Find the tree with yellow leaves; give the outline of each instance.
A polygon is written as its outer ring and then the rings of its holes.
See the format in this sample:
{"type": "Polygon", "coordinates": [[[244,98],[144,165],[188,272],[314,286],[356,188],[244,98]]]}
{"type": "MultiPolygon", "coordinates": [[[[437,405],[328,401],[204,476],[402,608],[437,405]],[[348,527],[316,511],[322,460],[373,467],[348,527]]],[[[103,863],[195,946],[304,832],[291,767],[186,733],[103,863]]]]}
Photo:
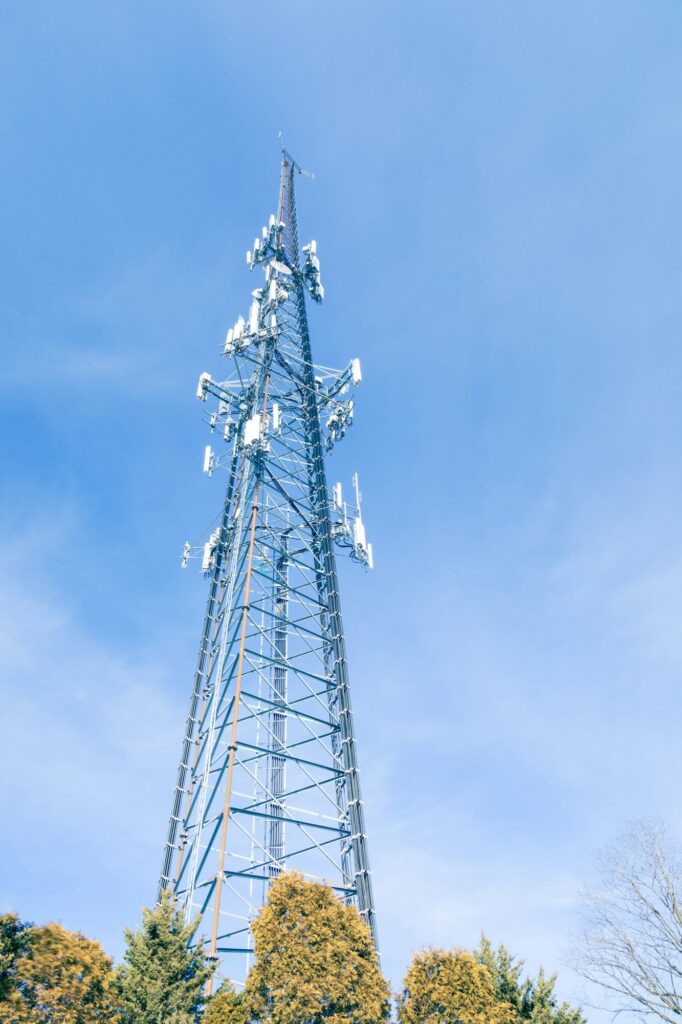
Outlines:
{"type": "Polygon", "coordinates": [[[470,954],[462,950],[428,949],[415,954],[405,977],[402,990],[397,996],[399,1024],[513,1024],[515,1016],[509,1003],[499,1001],[490,971],[470,954]]]}
{"type": "Polygon", "coordinates": [[[0,915],[0,1003],[7,1001],[17,990],[17,975],[20,961],[28,955],[31,927],[25,922],[20,921],[17,915],[13,913],[0,915]]]}
{"type": "Polygon", "coordinates": [[[237,993],[231,981],[225,981],[218,990],[209,1000],[204,1009],[202,1017],[202,1024],[246,1024],[246,1010],[243,993],[237,993]]]}
{"type": "Polygon", "coordinates": [[[118,1010],[112,991],[112,962],[98,942],[53,923],[42,927],[32,927],[27,930],[25,955],[17,960],[11,989],[0,1003],[0,1023],[5,1024],[98,1024],[115,1020],[118,1010]]]}
{"type": "Polygon", "coordinates": [[[272,883],[266,902],[252,924],[255,949],[254,964],[247,979],[244,997],[247,1019],[255,1024],[357,1024],[380,1024],[389,1018],[389,988],[382,975],[369,929],[354,907],[343,905],[330,887],[307,881],[299,874],[285,873],[272,883]]]}

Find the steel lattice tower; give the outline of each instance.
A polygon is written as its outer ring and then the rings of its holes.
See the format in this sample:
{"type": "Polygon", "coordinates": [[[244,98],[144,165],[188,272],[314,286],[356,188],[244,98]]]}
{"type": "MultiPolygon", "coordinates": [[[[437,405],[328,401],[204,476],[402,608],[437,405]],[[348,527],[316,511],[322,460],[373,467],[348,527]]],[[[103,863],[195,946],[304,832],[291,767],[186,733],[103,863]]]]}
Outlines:
{"type": "Polygon", "coordinates": [[[159,886],[174,891],[190,920],[201,914],[208,955],[221,959],[221,972],[239,983],[245,977],[251,951],[250,921],[263,902],[269,882],[283,870],[294,869],[331,885],[343,900],[355,903],[377,939],[351,707],[335,553],[338,546],[355,560],[371,568],[372,550],[366,543],[356,479],[353,505],[343,502],[339,484],[328,492],[324,456],[345,433],[353,418],[352,389],[362,378],[356,358],[341,372],[313,365],[305,293],[318,303],[324,297],[314,241],[299,253],[294,186],[298,164],[283,150],[278,208],[246,261],[265,272],[264,286],[254,290],[249,315],[228,331],[224,352],[233,362],[229,378],[218,383],[202,373],[196,397],[216,403],[207,418],[224,454],[205,448],[204,471],[226,471],[227,489],[219,524],[204,547],[184,546],[183,565],[197,553],[211,582],[159,886]]]}

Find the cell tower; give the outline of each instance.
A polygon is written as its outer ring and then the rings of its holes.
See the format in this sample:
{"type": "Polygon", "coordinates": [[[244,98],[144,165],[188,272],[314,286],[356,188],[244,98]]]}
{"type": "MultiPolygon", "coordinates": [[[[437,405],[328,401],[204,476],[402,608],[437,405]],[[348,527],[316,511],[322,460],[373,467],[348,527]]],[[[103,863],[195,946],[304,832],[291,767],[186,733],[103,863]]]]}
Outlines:
{"type": "Polygon", "coordinates": [[[315,241],[299,250],[294,185],[299,166],[283,149],[278,209],[246,258],[250,268],[264,270],[265,284],[253,291],[249,314],[228,331],[223,352],[232,360],[229,378],[218,382],[202,372],[196,397],[216,404],[207,419],[216,441],[205,449],[204,470],[209,476],[223,470],[227,477],[225,500],[217,527],[203,547],[184,546],[183,565],[196,556],[210,582],[208,600],[163,861],[160,890],[173,890],[190,921],[201,915],[208,955],[220,960],[221,975],[243,982],[252,952],[250,922],[264,900],[270,881],[285,869],[331,884],[342,900],[356,904],[377,941],[337,577],[335,547],[370,569],[373,555],[365,536],[357,477],[352,504],[344,502],[340,484],[328,491],[324,457],[345,434],[353,419],[352,389],[362,381],[357,358],[341,371],[313,365],[306,307],[306,292],[317,304],[324,298],[315,241]]]}

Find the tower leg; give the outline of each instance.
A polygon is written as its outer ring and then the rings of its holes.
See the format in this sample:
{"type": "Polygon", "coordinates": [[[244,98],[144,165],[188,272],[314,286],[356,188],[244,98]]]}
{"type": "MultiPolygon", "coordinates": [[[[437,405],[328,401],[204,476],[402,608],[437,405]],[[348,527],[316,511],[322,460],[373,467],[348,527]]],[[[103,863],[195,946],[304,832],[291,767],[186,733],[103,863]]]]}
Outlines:
{"type": "Polygon", "coordinates": [[[275,878],[284,868],[284,809],[282,801],[285,791],[285,760],[281,755],[286,746],[286,713],[285,708],[287,697],[287,644],[288,574],[288,537],[284,534],[280,553],[276,559],[273,602],[274,620],[273,640],[275,659],[272,669],[273,700],[276,704],[269,716],[270,743],[272,751],[269,761],[268,790],[271,795],[270,811],[271,817],[267,824],[267,849],[270,860],[269,873],[275,878]]]}

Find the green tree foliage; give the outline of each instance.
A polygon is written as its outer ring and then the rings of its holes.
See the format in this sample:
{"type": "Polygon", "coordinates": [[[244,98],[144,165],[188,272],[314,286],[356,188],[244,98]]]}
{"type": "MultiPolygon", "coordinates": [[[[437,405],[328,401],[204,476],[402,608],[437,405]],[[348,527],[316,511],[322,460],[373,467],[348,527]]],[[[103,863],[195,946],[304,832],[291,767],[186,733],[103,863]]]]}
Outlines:
{"type": "Polygon", "coordinates": [[[237,994],[232,984],[226,980],[206,1005],[202,1018],[202,1024],[246,1024],[246,1010],[243,993],[237,994]]]}
{"type": "Polygon", "coordinates": [[[547,976],[541,968],[536,979],[522,978],[523,962],[513,957],[502,944],[496,950],[484,935],[479,946],[474,952],[475,958],[488,969],[493,980],[497,999],[511,1005],[516,1019],[534,1024],[585,1024],[585,1020],[580,1010],[572,1007],[566,1002],[559,1004],[555,991],[557,974],[547,976]]]}
{"type": "Polygon", "coordinates": [[[191,948],[199,921],[187,926],[171,895],[166,893],[156,908],[143,910],[142,928],[135,932],[126,929],[125,935],[127,947],[123,964],[116,973],[115,988],[122,1009],[121,1016],[123,1024],[193,1024],[199,1020],[199,1012],[203,1002],[203,989],[214,968],[208,965],[202,948],[191,948]]]}
{"type": "Polygon", "coordinates": [[[267,901],[252,924],[255,948],[255,961],[246,983],[245,1000],[248,1021],[272,1024],[380,1024],[389,1017],[389,988],[380,971],[378,959],[369,930],[355,908],[343,905],[328,886],[305,881],[300,875],[288,873],[280,876],[270,887],[267,901]]]}
{"type": "Polygon", "coordinates": [[[28,954],[29,948],[30,927],[19,919],[16,914],[0,915],[0,1001],[7,1000],[16,989],[16,977],[20,960],[28,954]]]}
{"type": "Polygon", "coordinates": [[[461,950],[427,949],[415,954],[405,977],[402,990],[397,996],[398,1018],[401,1024],[513,1024],[515,1017],[510,1003],[499,1001],[490,971],[470,954],[461,950]]]}
{"type": "Polygon", "coordinates": [[[473,953],[475,959],[487,967],[493,980],[497,999],[511,1005],[516,1018],[524,1020],[530,1019],[532,982],[529,978],[522,979],[523,961],[516,959],[502,944],[495,950],[487,936],[482,936],[480,945],[473,953]]]}
{"type": "Polygon", "coordinates": [[[115,1020],[117,1008],[112,989],[113,972],[111,961],[97,942],[65,929],[57,924],[49,924],[43,927],[27,929],[22,939],[28,941],[15,962],[13,981],[6,999],[0,1002],[0,1021],[5,1024],[98,1024],[115,1020]]]}
{"type": "Polygon", "coordinates": [[[555,992],[556,973],[546,978],[542,968],[533,984],[531,994],[531,1011],[529,1019],[533,1024],[586,1024],[585,1020],[580,1009],[572,1007],[566,1002],[558,1004],[555,992]]]}

